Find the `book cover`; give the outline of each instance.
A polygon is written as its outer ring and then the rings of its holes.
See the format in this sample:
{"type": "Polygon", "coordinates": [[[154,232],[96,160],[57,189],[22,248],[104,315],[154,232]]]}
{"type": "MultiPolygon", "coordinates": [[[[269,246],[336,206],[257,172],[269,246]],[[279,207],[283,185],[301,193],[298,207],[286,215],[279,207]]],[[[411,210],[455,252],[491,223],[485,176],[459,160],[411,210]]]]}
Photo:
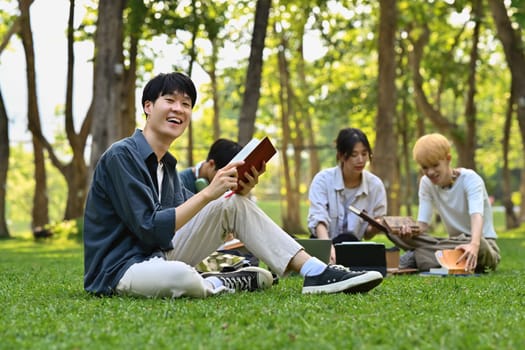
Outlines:
{"type": "Polygon", "coordinates": [[[244,160],[245,163],[237,168],[239,181],[247,182],[246,175],[247,171],[249,173],[252,166],[254,166],[259,171],[262,167],[263,162],[267,163],[275,154],[276,150],[268,137],[265,137],[261,140],[254,138],[247,144],[240,151],[230,162],[244,160]]]}
{"type": "Polygon", "coordinates": [[[419,234],[420,231],[419,226],[411,217],[403,216],[384,216],[381,221],[383,222],[381,224],[368,214],[365,210],[361,210],[351,205],[350,204],[349,210],[362,218],[370,224],[385,233],[399,234],[401,226],[406,225],[410,226],[413,234],[419,234]]]}
{"type": "Polygon", "coordinates": [[[459,275],[464,276],[469,275],[473,275],[473,271],[465,271],[466,259],[458,260],[464,252],[462,250],[448,249],[444,250],[439,250],[435,252],[435,256],[441,267],[437,268],[432,268],[427,272],[422,274],[429,275],[445,276],[450,275],[459,275]]]}
{"type": "Polygon", "coordinates": [[[402,226],[408,226],[411,228],[412,234],[419,234],[420,230],[419,226],[415,220],[410,217],[406,216],[383,216],[383,223],[388,229],[390,233],[398,235],[402,226]]]}
{"type": "Polygon", "coordinates": [[[469,271],[465,271],[466,259],[458,260],[464,253],[464,250],[448,249],[440,250],[435,252],[435,256],[442,268],[447,269],[450,274],[457,273],[469,273],[469,271]]]}
{"type": "Polygon", "coordinates": [[[349,205],[348,209],[355,214],[359,216],[369,223],[371,225],[375,227],[379,230],[385,233],[389,233],[389,229],[384,225],[375,220],[374,218],[367,214],[366,210],[361,210],[351,205],[349,205]]]}

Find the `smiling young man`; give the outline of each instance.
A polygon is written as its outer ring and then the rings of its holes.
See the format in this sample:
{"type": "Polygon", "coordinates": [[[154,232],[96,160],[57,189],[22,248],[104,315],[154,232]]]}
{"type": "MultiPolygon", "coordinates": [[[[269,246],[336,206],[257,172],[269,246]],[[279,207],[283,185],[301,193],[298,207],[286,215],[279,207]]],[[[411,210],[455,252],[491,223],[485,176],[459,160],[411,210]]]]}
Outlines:
{"type": "Polygon", "coordinates": [[[86,203],[84,219],[84,288],[91,293],[105,295],[117,294],[150,297],[205,297],[226,291],[252,291],[271,287],[274,278],[268,270],[256,267],[248,267],[234,272],[199,274],[193,267],[221,245],[227,233],[233,232],[252,253],[279,275],[294,271],[304,276],[303,293],[348,293],[367,292],[382,282],[382,275],[377,271],[353,272],[339,266],[330,266],[307,254],[301,246],[277,225],[247,197],[265,169],[252,169],[247,182],[240,182],[241,189],[237,189],[237,168],[243,161],[229,164],[218,170],[209,185],[194,195],[182,186],[176,168],[177,161],[168,151],[169,147],[185,130],[190,122],[197,95],[195,87],[190,78],[181,73],[158,74],[143,89],[142,104],[147,119],[143,130],[136,130],[132,136],[114,143],[101,157],[97,164],[86,203]],[[227,190],[235,190],[235,196],[225,196],[227,190]]]}
{"type": "Polygon", "coordinates": [[[418,223],[421,232],[427,232],[435,208],[444,225],[449,237],[445,238],[438,238],[423,234],[413,236],[409,227],[405,227],[400,235],[390,235],[397,245],[408,251],[401,259],[400,267],[415,267],[422,270],[440,266],[434,254],[436,250],[447,249],[460,249],[463,253],[459,260],[466,259],[466,269],[483,272],[489,269],[495,270],[500,260],[500,251],[496,243],[497,236],[493,224],[492,210],[483,179],[474,170],[463,168],[451,168],[451,152],[450,143],[447,138],[440,134],[434,133],[420,137],[415,144],[413,150],[413,158],[419,165],[423,174],[419,187],[419,200],[418,223]]]}

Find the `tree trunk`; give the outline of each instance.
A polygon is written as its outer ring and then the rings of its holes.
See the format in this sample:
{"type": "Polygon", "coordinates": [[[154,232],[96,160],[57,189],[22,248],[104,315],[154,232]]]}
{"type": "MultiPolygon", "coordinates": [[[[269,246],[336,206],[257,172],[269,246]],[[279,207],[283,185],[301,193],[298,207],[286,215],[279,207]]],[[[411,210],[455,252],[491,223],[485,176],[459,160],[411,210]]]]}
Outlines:
{"type": "Polygon", "coordinates": [[[291,108],[287,94],[287,81],[288,77],[284,60],[284,49],[280,49],[278,55],[279,81],[280,86],[279,91],[279,102],[281,114],[282,141],[280,150],[281,154],[283,175],[281,178],[284,180],[285,196],[281,202],[283,227],[288,227],[289,223],[287,218],[288,204],[291,203],[292,197],[291,173],[290,169],[291,167],[288,155],[288,149],[291,144],[290,118],[291,108]]]}
{"type": "Polygon", "coordinates": [[[475,154],[477,137],[476,136],[477,132],[476,113],[475,94],[476,96],[476,68],[478,63],[479,53],[478,46],[480,34],[480,29],[484,13],[481,0],[473,0],[472,8],[475,24],[473,35],[472,45],[470,53],[469,68],[467,97],[465,103],[466,134],[464,140],[464,147],[467,152],[466,158],[462,163],[467,167],[476,171],[475,154]]]}
{"type": "Polygon", "coordinates": [[[514,211],[514,204],[512,200],[511,177],[508,158],[510,137],[514,105],[513,101],[514,97],[512,91],[514,90],[511,82],[511,94],[509,98],[505,119],[502,142],[503,148],[503,160],[502,175],[503,179],[502,184],[503,199],[502,200],[505,209],[506,229],[512,229],[519,226],[519,220],[514,211]]]}
{"type": "MultiPolygon", "coordinates": [[[[522,143],[522,154],[525,154],[525,53],[524,44],[521,38],[521,34],[518,30],[514,30],[503,1],[495,0],[489,0],[489,3],[494,21],[497,29],[497,34],[503,46],[507,62],[510,69],[512,80],[512,94],[514,97],[512,103],[515,104],[522,143]]],[[[522,169],[520,190],[522,199],[520,209],[520,222],[525,221],[525,192],[525,173],[522,169]]]]}
{"type": "Polygon", "coordinates": [[[215,141],[221,137],[220,116],[220,105],[218,89],[218,85],[216,64],[218,59],[218,44],[215,39],[212,42],[212,46],[211,65],[209,73],[211,82],[211,90],[213,102],[213,114],[212,118],[213,138],[215,141]]]}
{"type": "MultiPolygon", "coordinates": [[[[405,174],[404,185],[404,191],[400,191],[402,197],[399,203],[405,205],[407,216],[412,216],[412,203],[413,205],[412,196],[412,189],[414,186],[411,175],[411,154],[409,146],[410,142],[410,139],[408,131],[408,104],[407,97],[403,95],[402,102],[402,107],[401,107],[399,128],[401,140],[401,157],[398,158],[400,163],[398,179],[401,179],[401,174],[405,174]]],[[[408,89],[404,90],[408,92],[408,89]]]]}
{"type": "Polygon", "coordinates": [[[125,137],[131,135],[137,126],[136,121],[137,110],[136,112],[136,95],[137,69],[137,61],[139,41],[142,36],[144,23],[148,10],[142,0],[128,0],[127,4],[130,12],[127,15],[127,33],[129,33],[129,42],[128,57],[129,65],[124,71],[124,79],[122,93],[122,101],[125,101],[120,118],[122,124],[121,137],[125,137]]]}
{"type": "Polygon", "coordinates": [[[286,52],[288,48],[286,40],[283,35],[278,53],[278,62],[280,89],[279,96],[282,114],[281,123],[283,139],[282,138],[281,157],[283,160],[283,169],[285,185],[285,196],[283,204],[282,216],[283,228],[285,231],[294,234],[301,234],[306,232],[301,224],[300,201],[300,194],[299,190],[301,175],[301,165],[302,135],[297,117],[297,112],[294,102],[294,95],[290,80],[289,64],[286,58],[286,52]],[[290,163],[290,159],[288,152],[290,144],[293,146],[293,162],[290,163]],[[295,138],[292,134],[291,125],[295,125],[295,138]]]}
{"type": "Polygon", "coordinates": [[[305,144],[306,150],[309,155],[309,163],[310,165],[307,183],[310,183],[314,176],[320,171],[321,167],[317,148],[316,133],[309,110],[310,110],[307,95],[310,90],[308,86],[305,70],[304,45],[304,31],[306,23],[306,17],[301,24],[298,38],[300,38],[300,44],[297,48],[296,53],[299,61],[297,66],[298,84],[299,82],[298,90],[302,92],[298,102],[296,99],[296,105],[300,112],[301,120],[301,124],[304,124],[305,144]]]}
{"type": "Polygon", "coordinates": [[[395,60],[395,45],[396,23],[397,18],[396,1],[386,0],[380,0],[379,54],[378,97],[378,113],[376,119],[376,128],[377,132],[374,159],[372,166],[373,171],[382,179],[387,191],[388,205],[388,212],[392,215],[399,215],[400,199],[400,190],[399,181],[396,175],[396,170],[398,161],[396,152],[397,148],[394,130],[394,124],[396,105],[396,92],[395,81],[396,75],[395,71],[396,67],[395,60]]]}
{"type": "MultiPolygon", "coordinates": [[[[198,18],[196,1],[192,0],[191,5],[192,10],[191,27],[191,44],[189,49],[190,53],[189,55],[190,57],[187,74],[191,77],[193,70],[193,65],[196,60],[197,54],[196,45],[196,41],[198,33],[200,20],[198,18]]],[[[191,121],[187,128],[186,133],[188,138],[187,157],[187,162],[188,166],[195,165],[193,154],[194,137],[193,126],[191,121]]]]}
{"type": "Polygon", "coordinates": [[[127,102],[124,104],[120,119],[122,123],[122,132],[121,137],[124,137],[132,135],[137,125],[136,122],[136,93],[135,95],[136,88],[137,74],[136,76],[137,66],[138,42],[139,38],[133,34],[130,38],[129,58],[129,67],[125,69],[122,95],[123,93],[122,99],[127,102]]]}
{"type": "Polygon", "coordinates": [[[101,155],[110,145],[121,137],[121,127],[118,123],[120,119],[122,104],[121,98],[122,94],[124,69],[123,56],[123,12],[126,0],[99,0],[98,17],[95,38],[95,50],[94,71],[93,90],[92,111],[93,115],[91,155],[90,165],[92,171],[101,155]]]}
{"type": "Polygon", "coordinates": [[[63,174],[68,186],[68,192],[64,220],[74,219],[82,216],[86,194],[87,178],[87,167],[84,158],[84,153],[87,136],[83,137],[76,134],[74,125],[73,110],[73,92],[74,70],[75,62],[74,57],[74,20],[75,0],[70,0],[67,36],[68,57],[67,72],[67,80],[65,110],[65,127],[67,136],[73,152],[73,157],[70,164],[64,167],[60,166],[59,162],[54,155],[52,150],[48,151],[52,154],[52,160],[55,159],[54,164],[63,174]]]}
{"type": "Polygon", "coordinates": [[[37,99],[34,49],[31,26],[29,8],[32,2],[28,0],[19,0],[20,15],[21,21],[21,34],[26,60],[26,74],[28,93],[28,127],[32,135],[32,141],[34,153],[35,177],[35,191],[33,201],[31,229],[35,229],[49,224],[47,186],[47,179],[43,143],[39,140],[42,133],[37,99]]]}
{"type": "Polygon", "coordinates": [[[239,120],[238,142],[242,145],[247,144],[253,136],[255,127],[255,120],[260,94],[261,77],[263,62],[263,53],[264,47],[270,8],[271,8],[271,0],[257,0],[255,15],[252,41],[246,78],[245,90],[239,120]]]}
{"type": "Polygon", "coordinates": [[[6,215],[6,199],[7,177],[9,166],[9,158],[10,154],[9,143],[9,133],[7,112],[5,106],[2,93],[0,89],[0,238],[10,237],[10,235],[7,224],[6,215]]]}

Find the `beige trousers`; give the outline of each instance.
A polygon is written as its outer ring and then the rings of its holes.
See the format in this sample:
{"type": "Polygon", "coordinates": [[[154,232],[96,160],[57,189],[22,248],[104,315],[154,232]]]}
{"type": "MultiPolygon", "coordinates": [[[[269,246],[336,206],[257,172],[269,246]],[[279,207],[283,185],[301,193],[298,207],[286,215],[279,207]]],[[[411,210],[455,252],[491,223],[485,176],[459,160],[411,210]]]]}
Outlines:
{"type": "Polygon", "coordinates": [[[126,272],[118,284],[116,290],[120,294],[124,294],[151,297],[170,297],[174,298],[183,296],[204,297],[215,294],[222,290],[214,290],[210,283],[206,282],[193,267],[214,251],[222,244],[227,233],[233,232],[237,238],[243,242],[248,250],[271,268],[271,270],[281,276],[285,274],[290,261],[302,248],[296,241],[269,218],[252,200],[240,195],[234,195],[228,198],[222,197],[209,203],[193,218],[176,232],[173,238],[173,249],[166,253],[166,259],[160,258],[153,258],[143,262],[132,265],[126,272]]]}

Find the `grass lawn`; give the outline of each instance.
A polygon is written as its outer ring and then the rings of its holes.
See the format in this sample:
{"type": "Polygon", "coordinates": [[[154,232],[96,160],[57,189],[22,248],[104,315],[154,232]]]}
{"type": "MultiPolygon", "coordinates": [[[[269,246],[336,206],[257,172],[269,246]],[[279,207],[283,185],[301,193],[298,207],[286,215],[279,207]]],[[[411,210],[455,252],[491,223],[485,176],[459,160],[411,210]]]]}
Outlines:
{"type": "Polygon", "coordinates": [[[499,243],[503,258],[497,272],[477,277],[424,277],[415,275],[387,277],[379,287],[364,295],[301,295],[302,278],[295,275],[280,279],[279,284],[265,292],[227,294],[202,300],[198,299],[156,300],[114,297],[93,297],[82,290],[82,246],[71,241],[38,243],[26,237],[0,241],[0,306],[0,349],[275,349],[521,349],[525,344],[525,279],[523,253],[525,246],[525,234],[522,229],[500,234],[499,243]]]}

